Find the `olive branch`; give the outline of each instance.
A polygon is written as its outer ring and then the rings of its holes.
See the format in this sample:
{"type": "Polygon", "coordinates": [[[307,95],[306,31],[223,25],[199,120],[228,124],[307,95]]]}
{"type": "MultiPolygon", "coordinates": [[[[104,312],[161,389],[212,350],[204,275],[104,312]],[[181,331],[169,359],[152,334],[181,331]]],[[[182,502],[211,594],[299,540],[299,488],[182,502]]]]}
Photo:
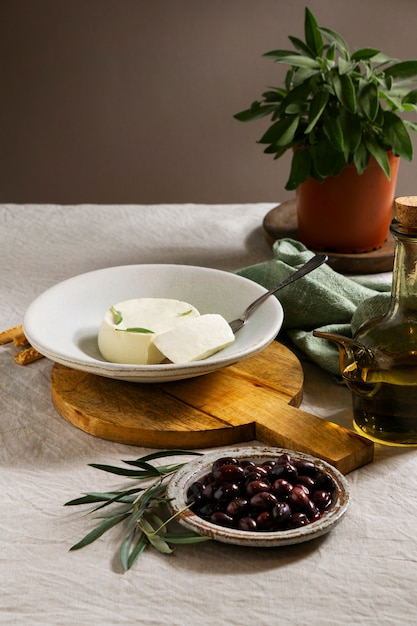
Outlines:
{"type": "Polygon", "coordinates": [[[122,567],[125,571],[129,570],[149,545],[165,555],[173,552],[172,545],[196,543],[208,540],[208,537],[203,537],[193,532],[169,532],[168,527],[180,513],[175,514],[165,520],[158,513],[169,501],[166,497],[166,480],[187,463],[180,463],[157,466],[149,462],[154,460],[177,455],[200,455],[200,453],[181,450],[171,450],[149,454],[132,461],[128,460],[121,461],[135,469],[99,464],[89,464],[90,467],[138,481],[146,481],[146,487],[142,483],[126,490],[103,492],[89,492],[76,499],[66,502],[64,506],[97,504],[89,513],[101,512],[95,519],[102,520],[98,525],[78,542],[71,547],[69,551],[74,551],[90,545],[106,532],[118,524],[124,524],[126,534],[119,548],[119,556],[122,567]],[[105,511],[106,506],[112,508],[105,511]]]}

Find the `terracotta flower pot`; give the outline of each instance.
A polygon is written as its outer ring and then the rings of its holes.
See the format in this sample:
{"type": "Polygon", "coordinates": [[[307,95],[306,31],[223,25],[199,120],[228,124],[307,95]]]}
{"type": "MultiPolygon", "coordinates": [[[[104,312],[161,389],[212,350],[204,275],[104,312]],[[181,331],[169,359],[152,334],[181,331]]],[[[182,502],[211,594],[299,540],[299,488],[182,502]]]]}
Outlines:
{"type": "Polygon", "coordinates": [[[388,179],[372,156],[366,170],[360,176],[353,164],[346,166],[339,176],[326,178],[322,183],[309,178],[296,189],[296,198],[299,239],[308,247],[315,250],[332,251],[342,253],[354,253],[367,252],[382,247],[387,238],[392,217],[392,211],[399,164],[399,158],[390,153],[391,179],[388,179]]]}

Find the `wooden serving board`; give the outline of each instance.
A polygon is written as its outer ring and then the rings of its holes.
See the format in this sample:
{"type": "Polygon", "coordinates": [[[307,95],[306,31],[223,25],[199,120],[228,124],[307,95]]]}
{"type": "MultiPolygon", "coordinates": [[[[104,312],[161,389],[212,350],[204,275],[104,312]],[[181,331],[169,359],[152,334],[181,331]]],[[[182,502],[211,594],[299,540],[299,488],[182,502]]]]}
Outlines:
{"type": "Polygon", "coordinates": [[[373,457],[373,443],[351,431],[298,409],[302,399],[303,373],[301,364],[293,353],[278,342],[274,342],[257,356],[240,363],[200,377],[175,382],[142,384],[114,380],[71,369],[59,364],[53,366],[51,381],[53,402],[59,414],[73,425],[94,436],[121,443],[161,449],[189,449],[224,446],[254,440],[315,455],[331,463],[341,471],[346,473],[371,461],[373,457]]]}

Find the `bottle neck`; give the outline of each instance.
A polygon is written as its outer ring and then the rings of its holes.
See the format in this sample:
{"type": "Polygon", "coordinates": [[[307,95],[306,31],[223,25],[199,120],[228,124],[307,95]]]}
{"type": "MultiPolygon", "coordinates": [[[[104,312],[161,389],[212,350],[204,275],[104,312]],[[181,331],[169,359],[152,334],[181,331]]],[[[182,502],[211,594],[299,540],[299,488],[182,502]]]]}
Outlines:
{"type": "Polygon", "coordinates": [[[398,309],[414,311],[417,313],[417,229],[404,228],[394,220],[391,226],[391,230],[395,243],[395,250],[393,271],[392,292],[391,304],[390,309],[398,309]]]}

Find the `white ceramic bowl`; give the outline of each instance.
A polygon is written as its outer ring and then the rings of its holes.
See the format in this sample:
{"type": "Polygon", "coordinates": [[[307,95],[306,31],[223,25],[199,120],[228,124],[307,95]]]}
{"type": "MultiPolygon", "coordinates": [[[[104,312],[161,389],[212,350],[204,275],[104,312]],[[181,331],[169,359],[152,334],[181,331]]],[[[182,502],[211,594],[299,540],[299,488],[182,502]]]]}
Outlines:
{"type": "Polygon", "coordinates": [[[279,448],[257,447],[226,449],[206,454],[186,464],[174,474],[168,485],[166,495],[171,499],[168,504],[172,514],[176,514],[178,522],[187,529],[221,542],[249,547],[276,547],[304,542],[316,538],[329,532],[341,521],[347,510],[349,499],[349,485],[345,477],[335,468],[321,459],[295,451],[279,448]],[[248,459],[258,462],[274,459],[283,453],[289,453],[293,459],[303,459],[311,461],[321,470],[329,474],[333,480],[335,485],[334,499],[330,508],[325,511],[320,519],[300,528],[270,532],[252,531],[244,531],[220,526],[209,522],[195,514],[189,509],[184,509],[187,505],[187,491],[191,484],[210,473],[213,462],[219,458],[229,456],[239,459],[248,459]]]}
{"type": "Polygon", "coordinates": [[[191,303],[202,313],[220,313],[228,322],[238,317],[249,304],[266,291],[263,287],[252,281],[232,273],[209,268],[183,265],[151,264],[122,266],[103,269],[76,276],[54,286],[39,296],[28,308],[24,317],[23,327],[28,340],[40,353],[54,361],[72,368],[115,379],[137,382],[162,382],[195,377],[238,362],[257,354],[272,342],[278,334],[283,322],[283,308],[275,297],[268,298],[251,316],[245,326],[237,332],[235,341],[231,346],[204,360],[183,364],[136,365],[111,363],[104,360],[98,349],[97,340],[99,327],[107,309],[118,302],[134,298],[147,297],[179,299],[191,303]]]}

